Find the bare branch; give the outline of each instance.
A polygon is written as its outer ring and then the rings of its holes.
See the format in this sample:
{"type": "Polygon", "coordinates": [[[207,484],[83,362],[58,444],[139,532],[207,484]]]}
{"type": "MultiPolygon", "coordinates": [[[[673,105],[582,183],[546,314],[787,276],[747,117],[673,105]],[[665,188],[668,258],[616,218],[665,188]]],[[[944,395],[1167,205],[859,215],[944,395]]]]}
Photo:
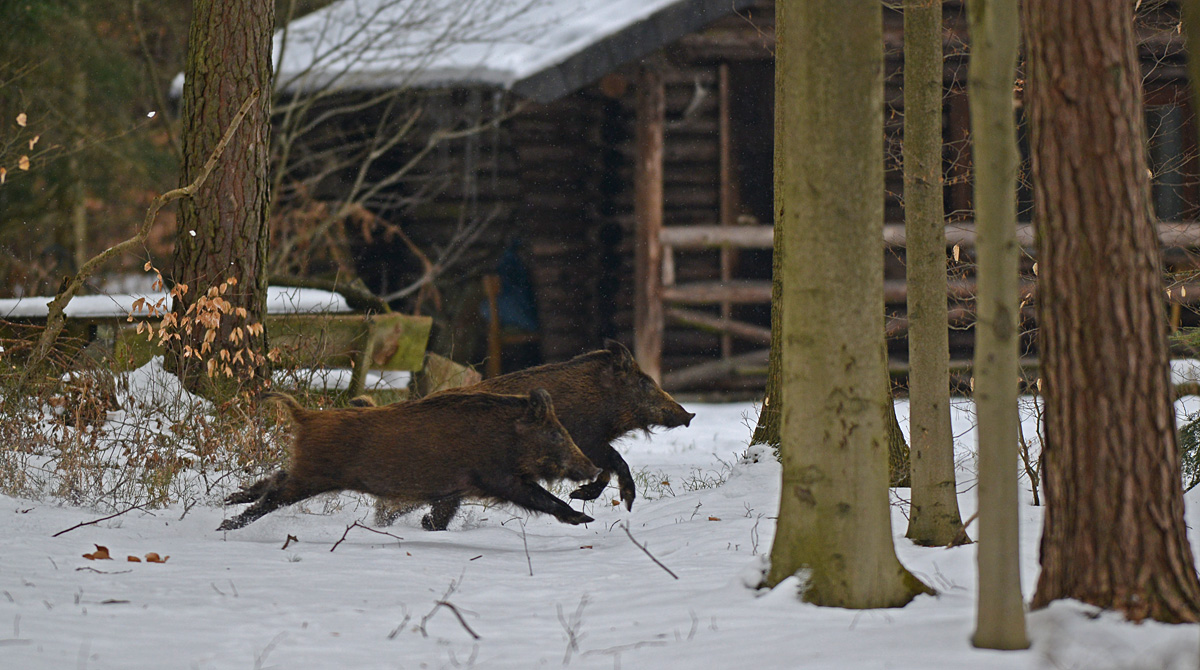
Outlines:
{"type": "Polygon", "coordinates": [[[676,574],[651,554],[645,546],[637,542],[629,531],[628,523],[624,523],[620,525],[633,544],[643,551],[653,562],[664,570],[675,579],[677,580],[680,578],[676,574]]]}
{"type": "Polygon", "coordinates": [[[191,184],[159,195],[152,201],[141,227],[135,236],[117,244],[94,256],[81,266],[75,275],[66,280],[48,306],[47,324],[29,361],[22,382],[27,374],[44,360],[65,324],[64,309],[85,282],[101,265],[135,247],[144,244],[160,209],[167,204],[183,197],[190,197],[204,184],[238,128],[262,92],[256,91],[248,97],[232,120],[224,135],[195,179],[191,184]]]}
{"type": "Polygon", "coordinates": [[[81,527],[93,525],[122,515],[131,511],[144,508],[146,503],[135,505],[116,513],[90,521],[79,523],[71,527],[54,534],[50,537],[57,537],[81,527]]]}

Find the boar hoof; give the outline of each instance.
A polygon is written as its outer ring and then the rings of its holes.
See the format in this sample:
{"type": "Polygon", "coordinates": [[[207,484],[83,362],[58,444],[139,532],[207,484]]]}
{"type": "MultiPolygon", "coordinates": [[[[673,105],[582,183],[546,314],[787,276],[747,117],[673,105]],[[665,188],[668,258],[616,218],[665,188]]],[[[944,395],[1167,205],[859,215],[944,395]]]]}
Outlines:
{"type": "Polygon", "coordinates": [[[578,525],[593,522],[593,518],[581,512],[563,518],[562,520],[567,523],[574,525],[578,525]]]}
{"type": "Polygon", "coordinates": [[[421,521],[422,528],[427,531],[443,531],[447,530],[448,524],[437,525],[430,514],[426,514],[421,521]]]}

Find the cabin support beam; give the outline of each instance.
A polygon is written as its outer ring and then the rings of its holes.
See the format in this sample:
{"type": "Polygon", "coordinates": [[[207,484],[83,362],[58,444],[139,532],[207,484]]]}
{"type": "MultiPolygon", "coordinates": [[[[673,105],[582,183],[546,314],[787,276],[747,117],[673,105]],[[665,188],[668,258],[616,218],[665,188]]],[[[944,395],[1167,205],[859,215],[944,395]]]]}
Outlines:
{"type": "Polygon", "coordinates": [[[662,254],[660,235],[663,223],[663,166],[665,91],[661,73],[645,66],[640,72],[637,89],[636,118],[636,135],[637,155],[635,169],[635,246],[634,354],[642,369],[657,381],[661,381],[661,368],[664,319],[661,270],[662,254]]]}

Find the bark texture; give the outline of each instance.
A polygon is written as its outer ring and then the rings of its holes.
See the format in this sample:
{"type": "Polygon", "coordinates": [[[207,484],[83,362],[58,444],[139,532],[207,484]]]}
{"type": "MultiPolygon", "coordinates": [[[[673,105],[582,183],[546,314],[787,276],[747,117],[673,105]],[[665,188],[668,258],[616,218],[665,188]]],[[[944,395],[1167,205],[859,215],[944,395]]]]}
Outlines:
{"type": "Polygon", "coordinates": [[[243,102],[258,91],[258,98],[211,176],[192,198],[183,201],[174,259],[169,278],[172,285],[186,284],[189,290],[175,300],[174,309],[181,317],[213,287],[230,278],[237,280],[221,297],[229,303],[229,311],[221,316],[209,353],[202,357],[182,355],[185,345],[199,351],[208,328],[197,325],[190,330],[180,329],[181,339],[168,348],[168,361],[187,384],[195,389],[207,376],[207,360],[213,358],[232,368],[237,378],[265,377],[266,359],[245,355],[222,360],[220,349],[249,350],[262,356],[266,347],[265,336],[245,327],[250,324],[261,324],[265,312],[269,193],[268,187],[271,72],[271,38],[274,25],[274,3],[263,1],[240,2],[194,1],[182,98],[183,150],[181,185],[192,183],[243,102]]]}
{"type": "Polygon", "coordinates": [[[1071,598],[1123,612],[1130,620],[1200,621],[1200,589],[1186,532],[1166,339],[1167,333],[1159,248],[1151,213],[1140,76],[1130,6],[1120,3],[1080,0],[1068,3],[1031,0],[1024,5],[1029,61],[1028,104],[1032,124],[1035,215],[1039,230],[1039,334],[1046,408],[1044,453],[1046,512],[1041,547],[1041,572],[1033,605],[1039,608],[1058,598],[1071,598]]]}
{"type": "Polygon", "coordinates": [[[907,0],[904,7],[904,134],[903,155],[909,333],[909,383],[911,451],[911,504],[907,537],[924,546],[948,545],[963,528],[957,500],[950,414],[947,281],[942,172],[942,0],[907,0]]]}
{"type": "Polygon", "coordinates": [[[883,219],[882,19],[880,6],[871,0],[818,0],[777,5],[776,103],[782,115],[776,137],[776,219],[784,244],[781,370],[782,374],[781,506],[768,579],[770,586],[798,574],[805,601],[821,605],[860,608],[902,606],[927,589],[898,562],[893,548],[887,487],[887,438],[879,400],[886,396],[883,338],[882,253],[861,253],[861,249],[878,249],[883,219]],[[854,31],[835,30],[839,25],[854,25],[854,31]],[[862,197],[845,198],[849,191],[862,197]]]}

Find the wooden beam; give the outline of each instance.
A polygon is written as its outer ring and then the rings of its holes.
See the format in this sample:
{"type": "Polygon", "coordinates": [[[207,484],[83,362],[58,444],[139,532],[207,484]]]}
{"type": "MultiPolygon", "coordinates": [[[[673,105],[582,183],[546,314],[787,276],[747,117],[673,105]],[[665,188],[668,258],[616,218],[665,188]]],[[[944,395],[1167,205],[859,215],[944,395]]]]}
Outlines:
{"type": "MultiPolygon", "coordinates": [[[[737,196],[733,174],[733,166],[730,107],[729,65],[722,62],[718,67],[719,117],[719,201],[720,226],[731,227],[735,223],[737,208],[737,196]]],[[[732,277],[735,250],[728,246],[722,246],[719,252],[720,276],[721,281],[729,281],[732,277]]],[[[727,359],[732,355],[732,339],[727,331],[723,331],[721,339],[721,357],[727,359]]],[[[730,302],[721,302],[720,307],[721,320],[728,322],[732,317],[732,307],[730,302]]]]}
{"type": "MultiPolygon", "coordinates": [[[[692,225],[664,227],[661,232],[661,241],[680,249],[695,249],[720,247],[726,245],[742,248],[772,248],[773,227],[762,225],[744,226],[692,225]]],[[[1161,222],[1157,224],[1160,243],[1165,247],[1200,248],[1200,222],[1161,222]]],[[[953,222],[946,224],[946,246],[974,247],[976,239],[975,222],[953,222]]],[[[903,224],[885,224],[883,238],[884,245],[895,247],[905,247],[906,241],[903,224]]],[[[1017,240],[1022,246],[1033,248],[1035,241],[1035,232],[1032,224],[1020,223],[1017,227],[1017,240]]]]}
{"type": "Polygon", "coordinates": [[[636,108],[636,140],[637,154],[634,173],[635,195],[635,262],[634,355],[642,369],[656,381],[661,379],[662,344],[664,324],[661,276],[662,250],[660,240],[663,218],[663,149],[665,106],[665,91],[661,74],[650,67],[643,67],[639,73],[636,108]]]}
{"type": "Polygon", "coordinates": [[[721,359],[696,365],[669,373],[664,377],[663,387],[672,390],[691,385],[731,376],[742,369],[751,367],[766,369],[769,353],[769,349],[765,349],[732,356],[727,359],[721,359]]]}
{"type": "Polygon", "coordinates": [[[754,325],[734,320],[726,316],[717,317],[707,313],[680,308],[666,308],[666,316],[679,323],[701,329],[720,333],[763,345],[769,345],[771,340],[769,328],[754,325]]]}

